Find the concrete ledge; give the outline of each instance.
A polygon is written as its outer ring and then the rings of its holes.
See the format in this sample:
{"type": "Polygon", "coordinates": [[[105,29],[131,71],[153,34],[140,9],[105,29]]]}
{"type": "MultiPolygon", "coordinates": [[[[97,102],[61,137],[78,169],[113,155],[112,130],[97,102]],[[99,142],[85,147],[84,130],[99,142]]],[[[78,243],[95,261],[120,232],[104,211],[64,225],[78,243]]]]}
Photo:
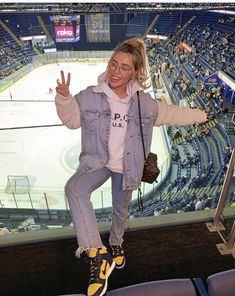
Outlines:
{"type": "MultiPolygon", "coordinates": [[[[171,214],[147,217],[132,218],[127,220],[126,225],[126,231],[134,231],[144,229],[160,227],[165,227],[170,226],[187,224],[205,222],[212,221],[215,214],[215,209],[211,209],[206,211],[184,212],[177,214],[171,214]]],[[[52,229],[32,231],[26,232],[16,233],[0,236],[0,248],[8,246],[12,246],[20,244],[28,244],[41,242],[45,241],[49,241],[65,239],[70,238],[75,238],[75,234],[74,230],[72,226],[67,226],[67,227],[52,229]]],[[[111,222],[103,223],[99,223],[99,227],[100,233],[104,234],[109,232],[111,226],[111,222]]],[[[231,217],[235,215],[235,208],[231,207],[224,209],[223,213],[224,217],[231,217]]]]}

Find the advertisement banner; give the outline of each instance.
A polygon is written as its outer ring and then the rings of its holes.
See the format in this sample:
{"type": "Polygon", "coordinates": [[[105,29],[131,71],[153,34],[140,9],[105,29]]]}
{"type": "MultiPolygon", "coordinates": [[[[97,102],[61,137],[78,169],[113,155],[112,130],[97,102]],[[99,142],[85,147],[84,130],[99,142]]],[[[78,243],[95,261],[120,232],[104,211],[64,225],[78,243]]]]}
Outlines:
{"type": "Polygon", "coordinates": [[[73,38],[74,36],[73,27],[71,26],[55,26],[55,32],[56,38],[73,38]]]}
{"type": "Polygon", "coordinates": [[[50,20],[54,23],[55,39],[56,42],[76,42],[80,40],[80,15],[66,16],[56,15],[58,16],[50,16],[50,20]]]}
{"type": "Polygon", "coordinates": [[[105,14],[102,13],[98,14],[93,14],[85,15],[86,23],[86,36],[87,42],[110,42],[110,18],[109,14],[105,14]]]}

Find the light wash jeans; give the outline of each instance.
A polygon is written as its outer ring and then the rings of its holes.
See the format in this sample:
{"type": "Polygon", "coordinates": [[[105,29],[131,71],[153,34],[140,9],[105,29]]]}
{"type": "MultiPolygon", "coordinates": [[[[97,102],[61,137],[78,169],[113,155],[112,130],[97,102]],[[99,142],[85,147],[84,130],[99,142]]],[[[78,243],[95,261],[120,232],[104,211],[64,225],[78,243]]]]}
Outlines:
{"type": "Polygon", "coordinates": [[[76,254],[79,257],[84,250],[88,250],[92,248],[99,248],[104,246],[101,240],[95,213],[92,202],[90,201],[91,193],[98,188],[111,177],[112,179],[112,223],[109,240],[112,245],[121,245],[123,241],[124,228],[128,212],[128,204],[131,197],[132,191],[122,191],[122,184],[123,174],[113,172],[105,167],[92,172],[84,169],[79,169],[68,181],[65,187],[65,193],[69,203],[71,215],[79,247],[76,254]]]}

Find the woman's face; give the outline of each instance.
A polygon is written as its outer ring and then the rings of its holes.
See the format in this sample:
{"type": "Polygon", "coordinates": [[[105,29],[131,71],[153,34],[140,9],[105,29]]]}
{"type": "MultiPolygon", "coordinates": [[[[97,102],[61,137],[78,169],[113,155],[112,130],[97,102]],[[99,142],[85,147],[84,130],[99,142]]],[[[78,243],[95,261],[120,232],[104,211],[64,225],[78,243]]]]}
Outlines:
{"type": "Polygon", "coordinates": [[[110,61],[108,65],[108,72],[107,76],[109,85],[117,94],[121,95],[126,91],[126,87],[130,79],[134,78],[135,73],[134,69],[133,60],[131,54],[123,52],[120,51],[115,54],[110,61]]]}

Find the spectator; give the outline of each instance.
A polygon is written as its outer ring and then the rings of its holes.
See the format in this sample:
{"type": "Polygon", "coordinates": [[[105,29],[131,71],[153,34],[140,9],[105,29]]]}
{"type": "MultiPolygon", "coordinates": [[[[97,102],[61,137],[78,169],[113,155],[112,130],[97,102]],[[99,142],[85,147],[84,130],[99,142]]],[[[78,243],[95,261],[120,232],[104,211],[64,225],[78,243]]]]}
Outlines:
{"type": "Polygon", "coordinates": [[[195,204],[195,211],[198,211],[203,209],[203,203],[201,198],[198,198],[198,199],[195,204]]]}
{"type": "Polygon", "coordinates": [[[6,235],[10,233],[8,229],[6,227],[5,228],[3,223],[2,223],[0,223],[0,235],[6,235]]]}
{"type": "Polygon", "coordinates": [[[212,206],[212,198],[210,195],[205,201],[204,208],[211,208],[212,206]]]}
{"type": "Polygon", "coordinates": [[[65,187],[65,191],[69,202],[79,247],[76,253],[78,257],[84,252],[89,259],[90,267],[90,280],[88,290],[88,295],[104,295],[106,291],[108,278],[114,267],[121,268],[125,266],[125,258],[122,246],[125,223],[128,211],[128,205],[132,192],[140,186],[144,163],[143,151],[139,149],[133,149],[133,147],[142,147],[141,139],[131,136],[136,135],[141,131],[136,123],[138,116],[138,94],[140,98],[142,118],[152,118],[144,127],[147,154],[150,149],[153,127],[163,125],[186,125],[196,123],[205,122],[207,117],[204,111],[188,108],[181,108],[177,106],[170,106],[164,103],[152,99],[150,95],[140,88],[147,88],[148,71],[145,63],[146,57],[144,44],[136,39],[126,40],[115,49],[107,66],[107,70],[98,78],[98,85],[89,87],[72,97],[69,89],[70,81],[70,73],[65,80],[64,72],[61,70],[61,80],[57,79],[57,86],[56,105],[58,114],[62,121],[68,128],[75,129],[81,127],[82,131],[82,151],[80,155],[80,163],[76,172],[68,181],[65,187]],[[90,198],[91,193],[111,177],[112,179],[113,209],[112,224],[109,243],[112,253],[110,254],[101,240],[95,214],[90,198]],[[108,265],[103,276],[102,269],[102,262],[108,265]]]}

